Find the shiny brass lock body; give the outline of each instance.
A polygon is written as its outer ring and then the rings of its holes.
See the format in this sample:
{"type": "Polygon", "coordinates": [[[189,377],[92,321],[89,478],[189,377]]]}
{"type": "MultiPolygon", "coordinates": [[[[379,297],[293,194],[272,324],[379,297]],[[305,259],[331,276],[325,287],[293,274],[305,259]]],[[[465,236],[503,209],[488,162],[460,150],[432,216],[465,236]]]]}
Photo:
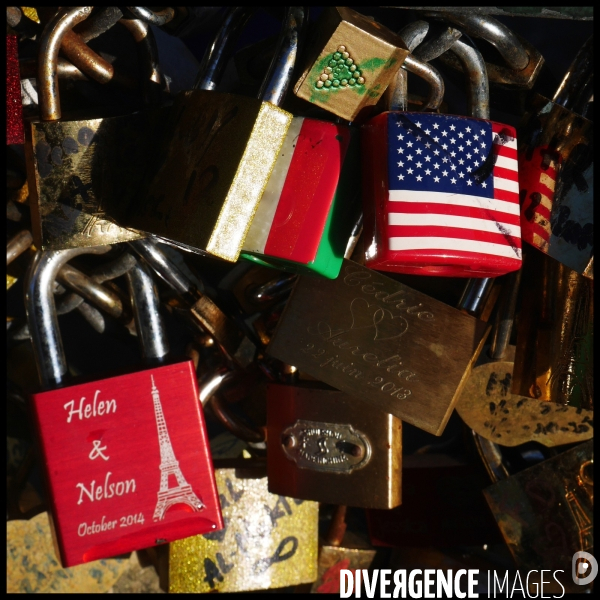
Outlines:
{"type": "Polygon", "coordinates": [[[379,508],[391,508],[401,503],[402,423],[396,417],[378,410],[365,410],[364,406],[345,394],[334,390],[321,389],[310,385],[292,386],[270,383],[267,388],[267,463],[270,492],[329,503],[338,503],[342,501],[351,506],[379,508]]]}
{"type": "Polygon", "coordinates": [[[488,329],[485,323],[367,268],[345,259],[339,278],[333,281],[304,276],[299,277],[267,351],[271,355],[383,412],[389,413],[435,435],[441,435],[470,372],[471,367],[481,351],[488,329]]]}
{"type": "Polygon", "coordinates": [[[331,112],[347,121],[354,121],[365,108],[375,105],[394,77],[409,52],[403,40],[387,28],[347,7],[327,7],[320,17],[303,73],[294,88],[294,94],[331,112]]]}
{"type": "Polygon", "coordinates": [[[178,541],[170,545],[169,570],[169,592],[174,593],[237,592],[288,586],[315,581],[317,573],[318,503],[272,494],[267,489],[267,480],[263,462],[247,459],[217,459],[215,463],[215,474],[225,525],[223,530],[178,541]]]}

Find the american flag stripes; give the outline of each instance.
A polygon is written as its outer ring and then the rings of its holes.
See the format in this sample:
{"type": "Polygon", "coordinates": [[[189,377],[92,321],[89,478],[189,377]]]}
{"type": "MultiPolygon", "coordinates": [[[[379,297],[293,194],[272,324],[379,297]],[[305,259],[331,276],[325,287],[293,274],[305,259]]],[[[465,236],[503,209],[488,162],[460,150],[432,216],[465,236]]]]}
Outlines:
{"type": "Polygon", "coordinates": [[[518,269],[521,264],[521,239],[516,134],[514,128],[498,123],[465,117],[422,113],[391,113],[387,114],[387,163],[388,196],[385,204],[386,234],[380,236],[380,243],[387,243],[387,264],[381,269],[417,273],[423,268],[432,268],[431,274],[462,276],[495,276],[518,269]]]}

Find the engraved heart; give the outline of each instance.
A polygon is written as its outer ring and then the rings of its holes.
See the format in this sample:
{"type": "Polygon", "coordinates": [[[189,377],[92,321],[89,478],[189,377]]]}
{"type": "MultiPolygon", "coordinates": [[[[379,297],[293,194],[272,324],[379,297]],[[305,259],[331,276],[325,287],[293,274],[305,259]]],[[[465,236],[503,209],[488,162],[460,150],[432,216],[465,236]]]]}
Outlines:
{"type": "Polygon", "coordinates": [[[399,315],[395,316],[388,310],[382,309],[384,314],[382,319],[381,319],[375,324],[376,330],[375,341],[387,341],[401,337],[406,331],[408,327],[408,323],[406,319],[399,315]]]}
{"type": "Polygon", "coordinates": [[[356,298],[350,303],[350,308],[352,316],[352,321],[351,330],[368,327],[376,326],[379,321],[383,318],[383,309],[376,305],[372,305],[362,298],[356,298]]]}

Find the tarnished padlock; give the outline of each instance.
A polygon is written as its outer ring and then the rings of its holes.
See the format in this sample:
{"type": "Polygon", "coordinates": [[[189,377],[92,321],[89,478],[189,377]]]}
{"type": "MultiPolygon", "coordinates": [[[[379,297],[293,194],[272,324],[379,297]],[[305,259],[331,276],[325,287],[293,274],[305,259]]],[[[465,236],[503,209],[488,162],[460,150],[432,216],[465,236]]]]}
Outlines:
{"type": "MultiPolygon", "coordinates": [[[[122,228],[105,216],[106,204],[109,197],[114,202],[125,201],[129,195],[136,194],[144,178],[144,171],[152,145],[144,136],[151,135],[156,114],[146,110],[123,117],[62,120],[57,75],[57,61],[61,40],[65,33],[90,14],[92,7],[64,7],[48,22],[41,36],[37,78],[40,101],[40,120],[27,123],[25,147],[32,214],[32,231],[36,245],[41,249],[60,249],[107,244],[140,238],[143,234],[122,228]]],[[[156,74],[151,68],[151,73],[142,73],[142,90],[147,90],[156,74]]]]}
{"type": "Polygon", "coordinates": [[[593,410],[593,281],[534,248],[527,247],[522,276],[527,285],[523,289],[517,324],[517,333],[515,359],[512,381],[512,393],[543,401],[548,401],[583,409],[593,410]]]}
{"type": "MultiPolygon", "coordinates": [[[[476,14],[472,13],[434,12],[425,11],[424,16],[451,22],[468,34],[486,41],[493,45],[501,56],[505,64],[501,64],[485,61],[485,67],[490,83],[513,89],[531,89],[534,85],[544,63],[544,58],[536,48],[524,38],[515,34],[505,25],[489,15],[476,14]]],[[[463,70],[460,62],[454,54],[443,53],[439,59],[446,65],[459,71],[463,70]]]]}
{"type": "Polygon", "coordinates": [[[557,594],[576,593],[589,590],[598,566],[587,563],[587,568],[577,569],[580,558],[593,551],[593,441],[589,440],[513,475],[502,477],[484,491],[485,498],[498,524],[499,528],[519,570],[523,573],[542,569],[554,572],[554,579],[561,584],[554,586],[557,594]]]}
{"type": "Polygon", "coordinates": [[[363,406],[353,398],[338,391],[307,384],[293,386],[270,383],[267,387],[267,464],[270,492],[332,504],[343,500],[350,506],[388,509],[401,504],[402,423],[399,419],[380,410],[365,411],[363,406]]]}
{"type": "Polygon", "coordinates": [[[474,362],[478,357],[487,334],[487,324],[409,287],[346,259],[340,276],[334,281],[300,275],[267,350],[268,354],[362,401],[436,435],[442,433],[474,362]]]}
{"type": "Polygon", "coordinates": [[[131,247],[174,289],[177,294],[169,299],[168,304],[169,309],[187,322],[196,330],[200,329],[203,334],[207,334],[215,341],[225,357],[232,363],[243,367],[248,365],[254,358],[255,346],[234,321],[230,318],[205,294],[201,292],[186,274],[165,255],[154,241],[150,239],[131,241],[131,247]]]}
{"type": "Polygon", "coordinates": [[[585,117],[593,92],[593,36],[582,47],[567,71],[552,101],[538,94],[533,97],[529,112],[519,130],[519,183],[521,198],[521,224],[524,240],[568,267],[593,279],[593,123],[585,117]]]}
{"type": "MultiPolygon", "coordinates": [[[[469,76],[469,111],[473,117],[419,113],[385,112],[372,119],[362,127],[364,231],[365,265],[374,269],[421,275],[477,277],[493,277],[521,268],[521,254],[516,135],[513,127],[489,120],[489,94],[484,62],[478,50],[457,39],[449,49],[458,55],[469,76]]],[[[439,75],[430,82],[441,81],[439,75]]]]}
{"type": "Polygon", "coordinates": [[[191,535],[218,530],[223,526],[196,379],[192,361],[174,362],[168,358],[168,345],[160,318],[158,298],[151,277],[139,263],[127,275],[134,306],[137,331],[147,365],[146,369],[133,374],[112,376],[96,382],[67,382],[67,369],[50,286],[64,261],[79,254],[104,252],[107,247],[38,252],[31,267],[26,288],[26,306],[38,372],[45,391],[31,394],[32,410],[38,435],[60,558],[65,567],[160,544],[191,535]]]}
{"type": "Polygon", "coordinates": [[[521,271],[506,275],[499,301],[490,345],[485,347],[462,392],[455,409],[465,423],[482,437],[505,446],[515,446],[533,441],[550,447],[587,440],[593,436],[593,411],[571,406],[562,406],[511,393],[513,370],[521,371],[519,367],[515,367],[515,346],[509,344],[518,294],[521,271]]]}
{"type": "Polygon", "coordinates": [[[409,52],[401,38],[379,23],[347,7],[327,7],[319,17],[304,70],[294,89],[295,95],[319,106],[347,121],[353,121],[366,112],[370,111],[392,80],[409,52]]]}

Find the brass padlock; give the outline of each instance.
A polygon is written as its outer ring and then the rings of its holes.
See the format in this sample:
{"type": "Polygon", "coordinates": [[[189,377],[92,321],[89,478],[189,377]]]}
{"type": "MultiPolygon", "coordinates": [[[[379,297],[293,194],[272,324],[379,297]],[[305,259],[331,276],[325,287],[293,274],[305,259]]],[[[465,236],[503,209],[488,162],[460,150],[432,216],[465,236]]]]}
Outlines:
{"type": "Polygon", "coordinates": [[[515,359],[511,393],[593,411],[593,280],[567,267],[553,258],[528,246],[523,268],[523,279],[528,284],[523,290],[520,311],[518,317],[515,359]]]}
{"type": "Polygon", "coordinates": [[[558,594],[583,592],[590,589],[592,569],[576,571],[577,553],[590,553],[593,549],[593,441],[589,440],[507,478],[503,478],[484,490],[484,495],[518,568],[522,572],[543,569],[554,571],[555,579],[561,582],[563,590],[556,584],[558,594]]]}
{"type": "Polygon", "coordinates": [[[522,271],[517,271],[505,277],[495,321],[491,344],[485,347],[478,363],[473,370],[457,404],[456,409],[463,421],[480,436],[504,446],[515,446],[533,441],[550,447],[587,440],[593,436],[593,411],[571,406],[563,406],[511,393],[515,356],[515,346],[509,344],[522,271]]]}
{"type": "Polygon", "coordinates": [[[267,353],[362,401],[436,435],[441,435],[453,409],[473,363],[479,355],[487,333],[486,323],[367,268],[345,259],[340,276],[335,281],[303,276],[299,277],[268,348],[267,353]]]}
{"type": "Polygon", "coordinates": [[[317,105],[347,121],[353,121],[362,114],[370,112],[394,77],[409,52],[403,40],[384,26],[347,7],[326,7],[319,19],[303,73],[294,88],[294,95],[317,105]]]}
{"type": "Polygon", "coordinates": [[[593,122],[586,116],[593,99],[593,37],[590,37],[581,48],[551,100],[537,94],[532,98],[529,110],[519,130],[519,182],[521,201],[521,223],[523,240],[579,273],[593,279],[593,122]]]}
{"type": "MultiPolygon", "coordinates": [[[[128,116],[71,120],[62,120],[57,74],[57,62],[61,39],[75,25],[89,16],[92,7],[62,7],[46,25],[40,39],[38,84],[40,92],[40,121],[34,120],[27,124],[25,148],[32,215],[32,232],[36,246],[42,249],[63,249],[83,246],[88,247],[136,239],[144,236],[140,233],[122,228],[108,218],[105,212],[108,198],[115,202],[124,201],[131,194],[136,194],[144,178],[144,170],[152,145],[144,136],[150,136],[156,114],[145,110],[128,116]]],[[[150,77],[155,77],[155,71],[151,69],[150,77]]]]}
{"type": "Polygon", "coordinates": [[[263,463],[253,459],[214,460],[216,479],[225,527],[222,531],[187,538],[170,544],[169,567],[169,593],[237,592],[281,587],[315,581],[317,574],[318,503],[270,493],[267,488],[267,478],[263,463]]]}
{"type": "Polygon", "coordinates": [[[345,393],[314,386],[306,382],[302,385],[293,386],[269,383],[267,387],[267,465],[269,480],[269,490],[275,493],[333,504],[342,500],[349,506],[390,509],[401,503],[402,424],[399,419],[380,410],[365,411],[363,406],[345,393]]]}

